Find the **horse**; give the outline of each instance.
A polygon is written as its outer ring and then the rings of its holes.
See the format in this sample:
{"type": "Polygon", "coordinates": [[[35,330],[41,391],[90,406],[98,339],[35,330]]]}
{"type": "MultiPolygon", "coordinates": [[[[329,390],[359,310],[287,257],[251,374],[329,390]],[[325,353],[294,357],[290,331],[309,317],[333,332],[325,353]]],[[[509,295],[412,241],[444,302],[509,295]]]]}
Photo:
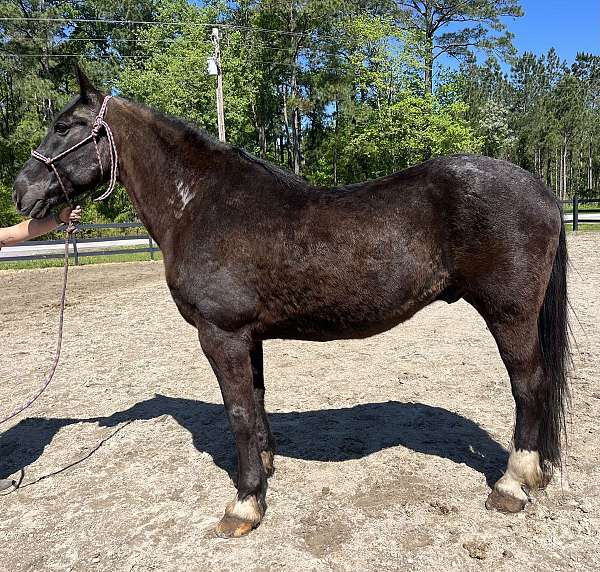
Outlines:
{"type": "Polygon", "coordinates": [[[197,329],[200,345],[217,378],[237,454],[236,493],[215,528],[221,537],[237,537],[248,534],[264,520],[268,479],[274,471],[275,441],[265,409],[262,342],[276,338],[325,342],[340,339],[361,339],[391,329],[435,301],[452,303],[464,298],[483,318],[494,339],[509,376],[516,407],[516,419],[506,469],[489,494],[485,507],[511,513],[523,510],[529,498],[526,492],[545,487],[560,462],[569,397],[569,348],[566,237],[560,206],[550,190],[536,176],[509,162],[473,155],[438,157],[389,176],[335,188],[317,188],[288,171],[217,140],[188,123],[122,97],[102,94],[78,69],[79,92],[57,116],[40,145],[15,178],[13,198],[21,214],[40,218],[55,207],[117,180],[125,187],[141,220],[162,251],[167,285],[181,316],[197,329]]]}

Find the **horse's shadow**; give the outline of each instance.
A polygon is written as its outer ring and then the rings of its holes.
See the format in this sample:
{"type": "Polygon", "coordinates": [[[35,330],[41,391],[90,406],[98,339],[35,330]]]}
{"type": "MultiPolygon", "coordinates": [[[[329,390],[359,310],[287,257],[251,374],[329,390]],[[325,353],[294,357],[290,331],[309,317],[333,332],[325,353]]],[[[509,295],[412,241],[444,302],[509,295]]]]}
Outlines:
{"type": "MultiPolygon", "coordinates": [[[[491,438],[489,434],[473,421],[444,409],[419,403],[404,403],[391,401],[382,403],[368,403],[345,408],[271,414],[270,419],[277,442],[277,454],[298,459],[336,462],[360,458],[383,449],[401,445],[414,451],[449,459],[468,466],[484,475],[490,485],[499,477],[507,459],[507,451],[491,438]]],[[[11,475],[37,460],[60,429],[68,425],[85,422],[96,423],[102,426],[116,426],[122,423],[156,418],[163,415],[170,415],[192,435],[194,445],[199,452],[206,451],[213,457],[215,463],[231,475],[235,473],[235,450],[222,405],[157,395],[130,408],[105,417],[87,418],[27,418],[0,435],[0,479],[11,475]]]]}

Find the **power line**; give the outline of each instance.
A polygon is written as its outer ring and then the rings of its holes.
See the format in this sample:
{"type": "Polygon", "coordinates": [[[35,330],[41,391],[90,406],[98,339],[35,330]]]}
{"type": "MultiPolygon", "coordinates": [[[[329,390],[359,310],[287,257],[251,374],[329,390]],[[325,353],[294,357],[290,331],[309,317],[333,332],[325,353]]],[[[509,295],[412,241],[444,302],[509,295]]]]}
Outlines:
{"type": "MultiPolygon", "coordinates": [[[[56,42],[56,44],[81,41],[101,41],[106,42],[109,37],[78,37],[64,36],[64,42],[56,42]]],[[[111,38],[111,41],[118,42],[146,43],[154,40],[149,39],[135,38],[111,38]]],[[[24,38],[20,38],[16,41],[20,42],[27,41],[36,41],[40,40],[42,41],[48,39],[45,37],[28,37],[24,38]]],[[[175,38],[165,38],[160,40],[161,41],[174,42],[178,40],[175,38]]]]}
{"type": "Polygon", "coordinates": [[[118,55],[102,54],[78,53],[63,53],[59,54],[53,53],[39,53],[29,54],[4,52],[0,51],[0,56],[19,58],[25,58],[29,57],[36,58],[42,58],[46,57],[51,58],[76,57],[83,57],[91,59],[98,58],[112,58],[116,59],[123,58],[149,58],[153,56],[149,55],[118,55]]]}
{"type": "MultiPolygon", "coordinates": [[[[202,24],[177,21],[159,22],[155,21],[133,20],[90,19],[75,18],[71,19],[65,18],[18,17],[1,17],[0,21],[11,22],[35,22],[58,23],[67,23],[74,26],[78,23],[88,23],[122,25],[138,25],[161,26],[179,26],[184,27],[189,26],[209,28],[217,27],[235,30],[239,30],[286,35],[296,37],[304,37],[311,36],[319,31],[315,30],[302,32],[296,32],[230,24],[224,23],[202,24]]],[[[337,38],[331,35],[319,34],[319,37],[324,39],[337,40],[337,38]]]]}
{"type": "MultiPolygon", "coordinates": [[[[303,69],[301,65],[295,64],[293,63],[277,62],[261,60],[247,60],[248,63],[258,63],[269,64],[279,66],[285,66],[295,68],[303,69]]],[[[321,67],[315,68],[315,71],[319,71],[326,70],[336,71],[344,68],[340,67],[325,66],[321,67]]]]}
{"type": "MultiPolygon", "coordinates": [[[[155,40],[150,39],[134,38],[111,38],[109,42],[107,37],[66,37],[60,41],[52,43],[52,47],[58,47],[66,45],[72,42],[105,42],[116,45],[121,42],[136,44],[146,44],[151,43],[155,40]]],[[[297,51],[301,52],[305,50],[333,55],[338,55],[342,52],[338,50],[330,50],[326,49],[321,46],[298,46],[297,50],[294,48],[273,46],[264,44],[253,44],[252,48],[271,51],[293,53],[297,51]]],[[[47,38],[43,37],[30,37],[26,38],[18,38],[17,43],[29,42],[42,44],[46,42],[47,38]]],[[[163,38],[155,41],[158,43],[164,43],[173,44],[179,42],[181,38],[163,38]]]]}
{"type": "MultiPolygon", "coordinates": [[[[66,36],[63,38],[59,38],[60,41],[55,42],[55,46],[72,42],[81,42],[85,41],[96,42],[106,42],[108,41],[116,43],[122,42],[133,43],[150,43],[154,41],[159,42],[175,43],[181,41],[181,37],[177,38],[161,38],[156,40],[147,38],[134,38],[96,37],[78,37],[66,36]]],[[[263,43],[253,45],[253,47],[278,51],[293,51],[297,48],[272,46],[263,43]]],[[[45,42],[49,38],[40,36],[37,37],[32,36],[15,39],[14,41],[19,43],[24,42],[45,42]]],[[[319,50],[323,51],[320,46],[304,46],[298,46],[297,50],[319,50]]]]}
{"type": "MultiPolygon", "coordinates": [[[[0,56],[16,58],[72,58],[77,57],[93,59],[98,58],[107,59],[134,58],[147,59],[153,57],[152,55],[121,55],[78,53],[64,53],[60,54],[52,53],[36,53],[32,54],[0,52],[0,56]]],[[[246,61],[246,63],[257,63],[270,65],[303,69],[303,66],[289,62],[278,62],[272,61],[251,59],[246,61]]],[[[316,68],[316,72],[325,70],[336,71],[343,69],[340,67],[325,66],[316,68]]]]}

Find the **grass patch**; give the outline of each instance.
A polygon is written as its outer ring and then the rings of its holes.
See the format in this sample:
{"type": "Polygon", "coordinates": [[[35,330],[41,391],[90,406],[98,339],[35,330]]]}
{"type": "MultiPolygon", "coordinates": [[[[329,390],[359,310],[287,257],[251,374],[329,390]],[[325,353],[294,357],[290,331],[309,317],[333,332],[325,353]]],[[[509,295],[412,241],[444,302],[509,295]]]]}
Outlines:
{"type": "MultiPolygon", "coordinates": [[[[600,212],[600,207],[597,205],[591,204],[593,205],[579,205],[578,210],[581,213],[589,212],[596,213],[600,212]]],[[[572,214],[573,210],[572,204],[567,205],[563,205],[563,212],[565,213],[572,214]]]]}
{"type": "MultiPolygon", "coordinates": [[[[587,224],[579,222],[578,232],[600,232],[600,224],[592,224],[594,223],[587,224]]],[[[569,234],[573,233],[572,227],[572,223],[566,223],[566,229],[569,234]]]]}
{"type": "MultiPolygon", "coordinates": [[[[119,254],[99,256],[79,257],[79,266],[94,264],[100,264],[126,262],[130,262],[151,261],[149,253],[139,253],[137,254],[119,254]]],[[[58,259],[17,261],[4,263],[0,262],[0,271],[5,270],[20,270],[59,267],[63,267],[63,258],[58,259]]],[[[162,261],[162,254],[159,252],[154,252],[154,261],[162,261]]],[[[71,255],[70,260],[70,266],[74,265],[74,259],[71,255]]]]}

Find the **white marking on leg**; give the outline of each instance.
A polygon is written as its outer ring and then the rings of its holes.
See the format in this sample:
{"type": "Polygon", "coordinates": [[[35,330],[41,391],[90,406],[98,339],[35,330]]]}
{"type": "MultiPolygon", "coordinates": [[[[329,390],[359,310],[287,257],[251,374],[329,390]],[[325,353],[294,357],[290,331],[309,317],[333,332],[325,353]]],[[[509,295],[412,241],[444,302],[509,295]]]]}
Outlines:
{"type": "Polygon", "coordinates": [[[257,524],[261,522],[264,511],[260,504],[255,496],[250,496],[242,501],[238,500],[237,495],[236,498],[226,507],[225,514],[234,517],[257,524]]]}
{"type": "Polygon", "coordinates": [[[537,489],[542,485],[543,479],[543,474],[540,465],[539,453],[537,451],[513,450],[510,454],[508,462],[507,469],[505,474],[510,476],[521,484],[526,486],[530,489],[537,489]]]}
{"type": "Polygon", "coordinates": [[[528,501],[528,497],[523,490],[520,482],[507,472],[495,483],[494,490],[503,495],[516,498],[526,502],[528,501]]]}
{"type": "Polygon", "coordinates": [[[495,483],[494,488],[486,503],[486,508],[495,508],[502,511],[515,512],[522,509],[529,500],[527,495],[523,489],[524,485],[528,490],[538,489],[543,482],[543,474],[539,464],[539,453],[535,451],[513,450],[510,455],[504,475],[495,483]]]}
{"type": "Polygon", "coordinates": [[[274,455],[272,451],[261,451],[260,455],[263,466],[266,472],[273,471],[274,459],[274,455]]]}

